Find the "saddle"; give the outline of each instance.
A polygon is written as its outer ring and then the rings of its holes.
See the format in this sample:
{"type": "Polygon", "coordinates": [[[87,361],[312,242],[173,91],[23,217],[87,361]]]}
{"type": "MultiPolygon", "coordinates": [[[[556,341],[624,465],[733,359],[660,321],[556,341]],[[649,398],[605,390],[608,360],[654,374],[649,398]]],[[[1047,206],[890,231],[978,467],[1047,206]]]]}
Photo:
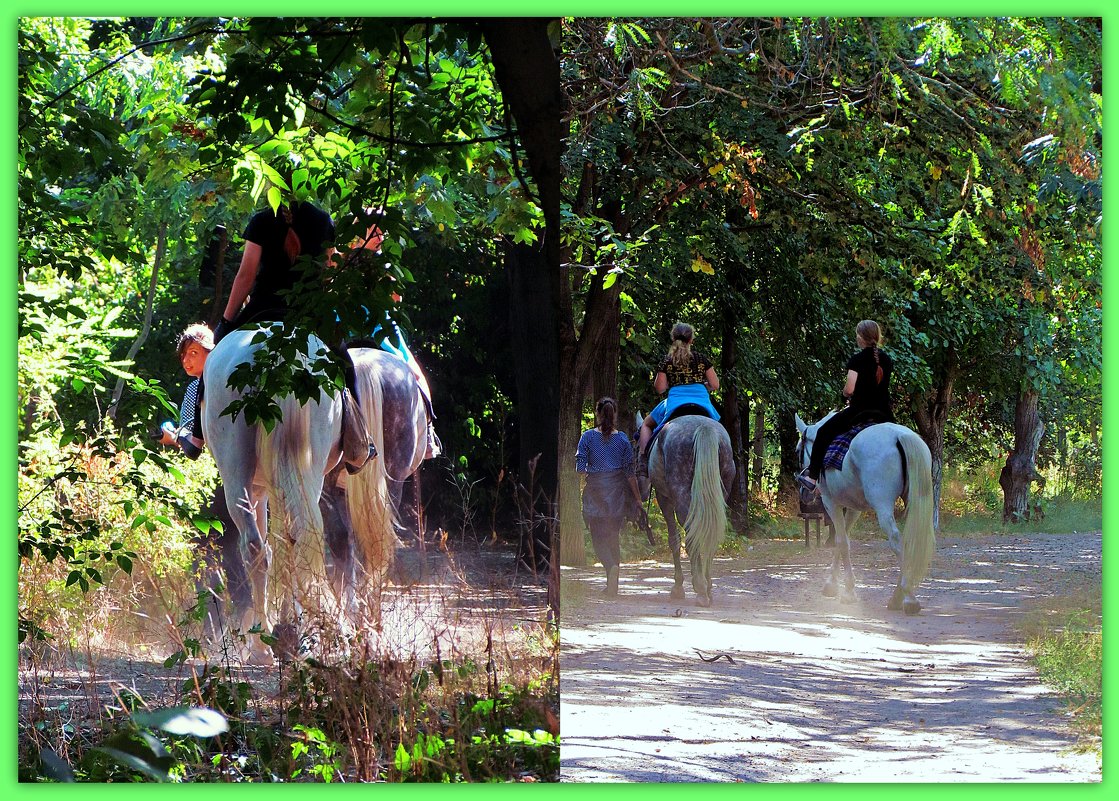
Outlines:
{"type": "Polygon", "coordinates": [[[862,431],[880,421],[867,419],[863,419],[847,431],[837,436],[827,448],[822,468],[827,469],[841,470],[844,459],[855,436],[862,431]]]}
{"type": "Polygon", "coordinates": [[[651,449],[652,445],[660,435],[666,425],[673,420],[679,417],[691,415],[696,415],[711,418],[711,416],[706,408],[702,405],[691,403],[684,403],[675,408],[654,431],[647,448],[651,449]]]}

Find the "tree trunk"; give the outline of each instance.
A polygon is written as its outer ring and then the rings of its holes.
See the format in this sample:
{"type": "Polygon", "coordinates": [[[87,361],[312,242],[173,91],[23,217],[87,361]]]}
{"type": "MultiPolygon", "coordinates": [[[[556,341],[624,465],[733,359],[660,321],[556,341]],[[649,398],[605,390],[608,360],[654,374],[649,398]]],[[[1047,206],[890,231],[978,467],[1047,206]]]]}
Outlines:
{"type": "MultiPolygon", "coordinates": [[[[160,224],[148,293],[146,298],[143,322],[140,334],[130,348],[126,357],[126,361],[131,363],[146,340],[150,332],[153,311],[154,297],[158,284],[159,271],[165,256],[167,223],[160,224]]],[[[115,423],[119,403],[124,390],[125,380],[122,376],[117,381],[112,397],[110,405],[107,410],[107,416],[115,423]]]]}
{"type": "Polygon", "coordinates": [[[753,455],[753,465],[751,473],[754,495],[760,498],[763,488],[764,449],[765,443],[765,403],[763,399],[756,397],[754,408],[754,418],[752,443],[753,455]]]}
{"type": "Polygon", "coordinates": [[[796,454],[799,435],[795,425],[795,416],[797,412],[794,408],[785,407],[777,411],[775,416],[778,442],[780,455],[780,465],[778,473],[778,493],[782,503],[789,498],[795,499],[798,495],[797,485],[793,477],[803,468],[796,454]]]}
{"type": "Polygon", "coordinates": [[[1034,390],[1020,392],[1015,409],[1015,443],[1000,474],[999,482],[1004,492],[1003,522],[1021,523],[1030,519],[1030,486],[1039,476],[1036,470],[1036,457],[1045,428],[1038,411],[1038,392],[1034,390]]]}
{"type": "Polygon", "coordinates": [[[957,367],[949,366],[940,377],[940,383],[934,386],[916,406],[914,416],[919,434],[929,447],[932,458],[932,471],[934,506],[934,528],[939,531],[939,514],[943,477],[943,464],[946,423],[951,402],[954,382],[958,372],[957,367]]]}
{"type": "Polygon", "coordinates": [[[748,531],[748,466],[744,444],[745,437],[742,425],[741,405],[737,386],[730,379],[736,367],[737,351],[736,322],[729,310],[724,310],[722,351],[719,373],[723,378],[722,422],[729,435],[735,464],[735,475],[728,501],[731,524],[737,534],[746,535],[748,531]]]}
{"type": "Polygon", "coordinates": [[[215,230],[216,240],[211,242],[209,257],[214,272],[213,279],[214,292],[213,301],[209,318],[209,324],[212,330],[221,318],[224,310],[220,304],[225,295],[224,284],[224,271],[225,259],[228,246],[228,236],[226,226],[218,225],[215,230]]]}
{"type": "Polygon", "coordinates": [[[523,147],[544,219],[544,230],[535,245],[509,245],[505,265],[510,288],[510,319],[520,436],[520,480],[527,533],[522,538],[522,554],[539,570],[547,570],[550,605],[558,619],[559,591],[555,568],[556,504],[559,493],[559,457],[558,448],[560,404],[559,337],[561,280],[559,252],[562,145],[565,133],[558,53],[549,38],[548,29],[552,21],[544,18],[484,19],[477,21],[487,42],[502,96],[517,124],[517,138],[523,147]]]}
{"type": "Polygon", "coordinates": [[[516,405],[520,432],[518,467],[519,506],[522,518],[521,557],[538,571],[547,572],[553,543],[556,501],[558,493],[557,471],[559,463],[557,447],[559,434],[559,352],[555,337],[556,309],[551,305],[554,298],[545,281],[535,280],[546,269],[539,263],[542,255],[537,248],[510,243],[506,249],[506,272],[510,294],[509,308],[513,363],[517,393],[516,405]]]}

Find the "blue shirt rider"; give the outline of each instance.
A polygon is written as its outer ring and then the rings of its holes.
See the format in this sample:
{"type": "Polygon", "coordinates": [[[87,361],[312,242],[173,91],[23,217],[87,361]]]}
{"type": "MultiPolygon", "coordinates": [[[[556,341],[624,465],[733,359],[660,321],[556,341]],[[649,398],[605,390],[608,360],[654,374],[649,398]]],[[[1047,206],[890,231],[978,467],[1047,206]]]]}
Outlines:
{"type": "Polygon", "coordinates": [[[710,359],[693,349],[694,329],[686,323],[678,322],[671,331],[672,344],[667,355],[662,361],[652,385],[657,393],[669,392],[667,398],[659,403],[644,420],[639,433],[637,475],[648,476],[648,460],[647,447],[657,431],[676,409],[685,404],[700,406],[715,421],[721,417],[712,404],[709,392],[719,389],[719,380],[710,359]]]}

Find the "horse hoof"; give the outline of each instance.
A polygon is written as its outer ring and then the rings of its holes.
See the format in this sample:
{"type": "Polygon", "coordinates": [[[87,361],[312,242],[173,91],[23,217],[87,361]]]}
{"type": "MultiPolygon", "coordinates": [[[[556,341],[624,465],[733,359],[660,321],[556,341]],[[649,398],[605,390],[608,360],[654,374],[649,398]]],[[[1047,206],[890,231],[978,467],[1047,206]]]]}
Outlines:
{"type": "Polygon", "coordinates": [[[701,607],[708,608],[712,606],[712,600],[710,596],[700,595],[696,599],[696,604],[701,607]]]}
{"type": "Polygon", "coordinates": [[[903,609],[902,597],[898,594],[894,594],[891,598],[887,605],[887,609],[891,611],[899,611],[903,609]]]}
{"type": "Polygon", "coordinates": [[[844,593],[840,599],[841,603],[848,604],[852,604],[857,602],[857,596],[853,593],[844,593]]]}
{"type": "Polygon", "coordinates": [[[921,606],[919,602],[913,601],[909,601],[902,604],[902,609],[906,615],[915,615],[919,613],[921,606]]]}
{"type": "Polygon", "coordinates": [[[830,584],[825,584],[822,590],[822,594],[826,597],[834,597],[838,594],[835,585],[828,583],[830,584]]]}
{"type": "Polygon", "coordinates": [[[677,586],[670,592],[670,598],[676,600],[681,600],[685,598],[685,593],[682,588],[677,586]]]}
{"type": "Polygon", "coordinates": [[[255,666],[271,667],[275,661],[271,650],[257,651],[259,650],[250,650],[245,657],[245,661],[248,665],[255,666]]]}

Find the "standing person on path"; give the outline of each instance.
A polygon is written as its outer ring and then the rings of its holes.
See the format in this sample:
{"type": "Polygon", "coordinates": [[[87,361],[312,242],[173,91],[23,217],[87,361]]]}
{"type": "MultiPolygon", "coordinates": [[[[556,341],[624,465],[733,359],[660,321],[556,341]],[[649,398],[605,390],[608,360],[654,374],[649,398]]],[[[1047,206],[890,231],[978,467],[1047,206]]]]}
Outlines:
{"type": "Polygon", "coordinates": [[[653,387],[658,394],[668,391],[668,397],[657,405],[643,422],[639,435],[637,476],[648,477],[648,445],[658,427],[681,405],[690,404],[702,407],[712,419],[718,421],[721,417],[712,404],[709,392],[719,390],[719,381],[711,360],[703,354],[693,348],[694,330],[690,324],[679,322],[673,327],[671,334],[672,343],[668,352],[662,361],[654,378],[653,387]]]}
{"type": "Polygon", "coordinates": [[[576,470],[585,477],[582,498],[582,510],[584,521],[590,531],[596,556],[603,566],[607,577],[606,596],[617,596],[621,556],[620,549],[620,532],[625,520],[628,498],[632,497],[637,504],[639,519],[643,526],[648,525],[641,503],[641,495],[634,475],[633,452],[629,437],[616,429],[617,405],[615,399],[604,397],[596,403],[596,427],[583,432],[578,443],[576,455],[576,470]]]}
{"type": "MultiPolygon", "coordinates": [[[[200,593],[204,588],[210,590],[212,613],[207,617],[211,634],[218,634],[216,621],[221,619],[218,587],[225,586],[237,613],[251,607],[251,588],[239,544],[239,533],[228,512],[224,490],[219,481],[208,507],[202,512],[221,522],[223,530],[197,534],[193,542],[196,548],[195,570],[200,563],[206,565],[208,574],[198,586],[200,593]]],[[[179,426],[168,421],[161,424],[159,444],[178,448],[195,460],[202,452],[202,442],[192,435],[196,414],[198,387],[207,357],[214,346],[213,335],[208,326],[198,323],[189,326],[179,335],[176,351],[183,369],[193,380],[187,385],[180,407],[179,426]]]]}
{"type": "Polygon", "coordinates": [[[864,319],[856,326],[856,343],[860,350],[851,357],[847,364],[847,376],[842,395],[849,400],[847,406],[836,413],[819,427],[816,434],[808,467],[798,475],[798,479],[805,488],[816,491],[828,447],[838,436],[860,423],[881,422],[894,422],[889,385],[892,372],[892,359],[880,346],[882,336],[878,322],[864,319]]]}

